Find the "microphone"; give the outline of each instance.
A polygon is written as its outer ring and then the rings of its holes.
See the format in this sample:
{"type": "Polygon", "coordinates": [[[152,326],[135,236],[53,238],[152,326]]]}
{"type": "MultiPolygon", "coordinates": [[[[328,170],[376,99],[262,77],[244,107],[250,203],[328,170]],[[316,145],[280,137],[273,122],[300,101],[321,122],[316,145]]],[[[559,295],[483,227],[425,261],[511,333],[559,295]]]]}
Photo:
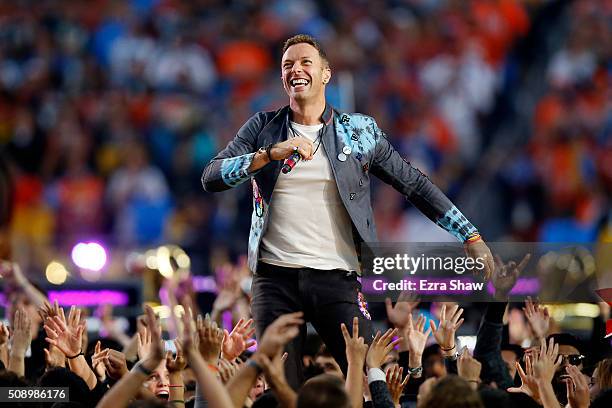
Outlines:
{"type": "Polygon", "coordinates": [[[302,158],[300,154],[298,153],[297,148],[296,148],[294,152],[286,159],[285,160],[281,170],[283,174],[286,174],[290,172],[301,159],[302,158]]]}

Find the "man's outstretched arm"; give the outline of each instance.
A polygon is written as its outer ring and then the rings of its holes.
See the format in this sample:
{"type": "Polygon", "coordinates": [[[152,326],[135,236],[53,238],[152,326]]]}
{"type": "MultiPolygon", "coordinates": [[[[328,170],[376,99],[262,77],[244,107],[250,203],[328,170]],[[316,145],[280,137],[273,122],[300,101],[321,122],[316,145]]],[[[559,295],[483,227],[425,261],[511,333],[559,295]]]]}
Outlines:
{"type": "Polygon", "coordinates": [[[466,244],[466,250],[471,257],[483,257],[485,261],[485,278],[489,278],[494,268],[493,259],[489,249],[480,238],[478,230],[459,210],[441,190],[432,183],[430,179],[419,170],[403,159],[387,139],[384,133],[373,123],[376,144],[371,169],[372,173],[386,183],[391,185],[410,200],[412,204],[431,220],[454,236],[460,241],[466,244]]]}

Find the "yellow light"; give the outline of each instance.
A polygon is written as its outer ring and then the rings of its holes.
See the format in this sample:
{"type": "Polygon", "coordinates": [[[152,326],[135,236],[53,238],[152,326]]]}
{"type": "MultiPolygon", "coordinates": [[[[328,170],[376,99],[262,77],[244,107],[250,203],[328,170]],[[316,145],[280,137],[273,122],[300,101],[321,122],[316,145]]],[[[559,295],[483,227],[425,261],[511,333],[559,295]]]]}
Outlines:
{"type": "Polygon", "coordinates": [[[185,253],[181,253],[176,257],[176,261],[178,266],[183,269],[189,269],[190,267],[190,260],[189,256],[185,253]]]}
{"type": "Polygon", "coordinates": [[[145,253],[145,264],[147,268],[152,270],[156,270],[158,266],[157,261],[156,254],[154,250],[150,250],[145,253]]]}
{"type": "Polygon", "coordinates": [[[157,264],[160,274],[166,278],[171,278],[173,274],[173,270],[170,261],[170,252],[168,248],[164,246],[162,246],[157,249],[157,264]]]}
{"type": "Polygon", "coordinates": [[[156,306],[152,307],[155,314],[159,316],[160,319],[164,319],[170,317],[170,309],[169,307],[164,305],[159,305],[161,306],[156,306]]]}
{"type": "Polygon", "coordinates": [[[60,285],[64,283],[68,276],[68,272],[64,266],[60,263],[56,261],[52,261],[47,265],[45,273],[47,280],[51,283],[56,285],[60,285]]]}
{"type": "Polygon", "coordinates": [[[184,309],[182,305],[176,305],[174,309],[174,312],[175,316],[180,317],[184,314],[184,309]]]}

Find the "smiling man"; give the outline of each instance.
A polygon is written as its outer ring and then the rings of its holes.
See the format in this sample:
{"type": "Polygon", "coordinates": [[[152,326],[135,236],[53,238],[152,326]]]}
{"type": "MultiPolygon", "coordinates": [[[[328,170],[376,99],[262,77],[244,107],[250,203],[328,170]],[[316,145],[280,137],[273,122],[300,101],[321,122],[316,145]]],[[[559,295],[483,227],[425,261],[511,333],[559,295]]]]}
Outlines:
{"type": "MultiPolygon", "coordinates": [[[[289,99],[289,105],[272,112],[259,112],[248,120],[235,137],[205,168],[202,179],[205,191],[224,191],[250,179],[253,187],[253,210],[249,244],[249,267],[254,273],[252,311],[258,336],[281,314],[302,311],[319,333],[344,372],[347,366],[340,323],[350,324],[354,316],[359,316],[359,332],[369,344],[371,338],[370,318],[358,279],[361,269],[359,256],[361,243],[377,240],[370,198],[370,175],[375,176],[390,184],[434,222],[464,242],[469,256],[485,258],[487,275],[492,271],[492,256],[476,229],[431,181],[396,152],[372,118],[361,114],[338,112],[325,101],[325,88],[333,75],[328,60],[318,41],[308,35],[297,35],[285,41],[281,65],[281,81],[289,99]],[[296,153],[301,160],[287,173],[288,162],[295,162],[296,153]]],[[[301,349],[307,333],[304,327],[301,334],[289,345],[286,372],[291,385],[297,387],[301,382],[301,349]]]]}

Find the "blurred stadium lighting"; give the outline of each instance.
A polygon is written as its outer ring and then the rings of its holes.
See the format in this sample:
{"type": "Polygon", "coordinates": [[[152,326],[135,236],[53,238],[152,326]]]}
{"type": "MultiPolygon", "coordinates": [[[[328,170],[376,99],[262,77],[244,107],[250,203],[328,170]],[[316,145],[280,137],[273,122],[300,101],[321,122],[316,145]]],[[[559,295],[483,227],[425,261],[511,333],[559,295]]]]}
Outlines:
{"type": "Polygon", "coordinates": [[[51,283],[56,285],[60,285],[64,283],[68,276],[68,272],[64,266],[60,262],[56,261],[51,261],[47,266],[45,271],[46,279],[51,283]]]}
{"type": "Polygon", "coordinates": [[[73,247],[71,255],[73,261],[75,265],[82,269],[99,272],[106,264],[107,260],[107,254],[105,249],[99,244],[95,242],[90,242],[86,243],[79,243],[73,247]]]}
{"type": "Polygon", "coordinates": [[[156,258],[158,269],[160,274],[166,278],[171,278],[174,272],[172,266],[170,262],[170,253],[169,249],[165,246],[160,246],[157,250],[157,254],[156,258]]]}

